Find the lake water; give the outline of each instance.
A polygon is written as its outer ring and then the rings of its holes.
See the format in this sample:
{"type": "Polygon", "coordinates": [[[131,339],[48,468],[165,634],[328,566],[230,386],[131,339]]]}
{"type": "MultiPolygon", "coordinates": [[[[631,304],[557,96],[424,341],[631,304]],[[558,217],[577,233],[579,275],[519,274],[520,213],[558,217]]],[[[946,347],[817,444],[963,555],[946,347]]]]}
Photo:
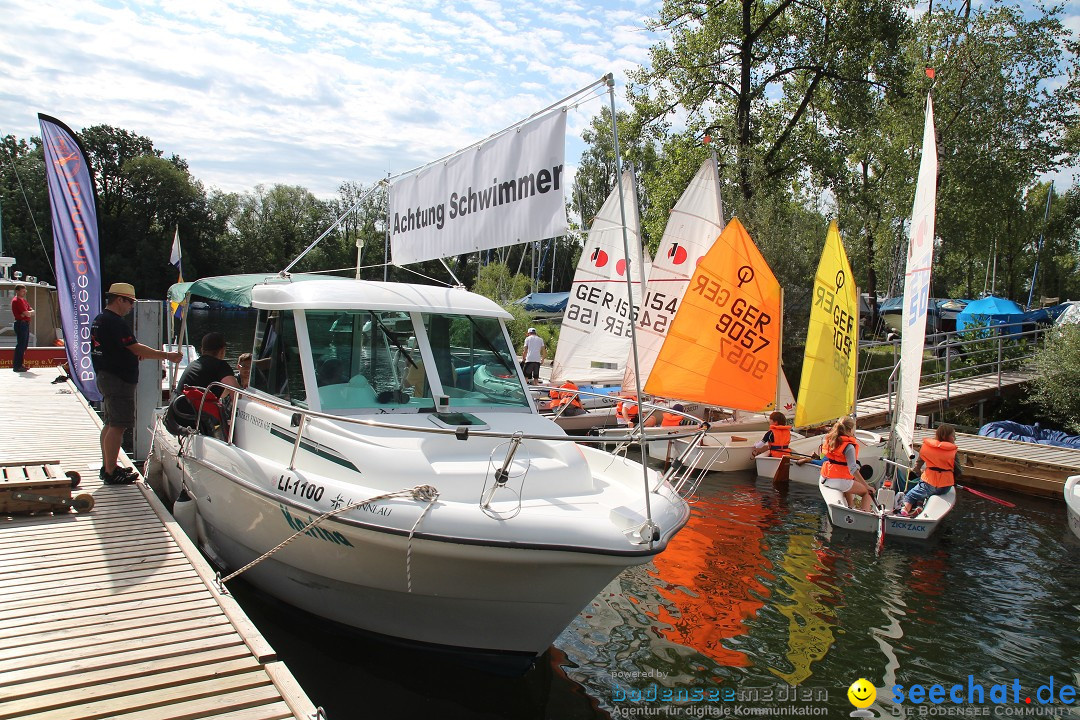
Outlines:
{"type": "MultiPolygon", "coordinates": [[[[870,711],[877,717],[1013,717],[1080,718],[1076,700],[1063,704],[1061,693],[1080,684],[1080,542],[1069,532],[1063,500],[1041,500],[990,490],[1017,505],[1010,509],[967,493],[933,539],[920,542],[888,538],[879,554],[872,536],[831,530],[817,488],[794,485],[779,491],[767,480],[745,475],[713,473],[701,484],[690,523],[655,562],[623,573],[587,606],[531,671],[519,679],[491,675],[436,656],[359,636],[345,635],[314,618],[262,596],[236,580],[229,587],[311,697],[334,720],[361,718],[428,718],[566,720],[618,717],[847,717],[854,709],[846,694],[852,682],[865,677],[878,691],[870,711]],[[914,704],[908,696],[916,684],[928,689],[942,684],[945,702],[914,704]],[[1041,705],[1053,680],[1055,702],[1041,705]],[[903,686],[903,702],[894,702],[894,686],[903,686]],[[964,702],[957,706],[947,697],[950,689],[964,702]]],[[[233,341],[243,331],[239,323],[222,327],[233,341]]],[[[200,337],[204,326],[196,325],[191,337],[200,337]]],[[[247,348],[230,348],[231,358],[247,348]]]]}
{"type": "Polygon", "coordinates": [[[1038,718],[1080,717],[1073,704],[1040,705],[1034,693],[1053,678],[1056,700],[1063,686],[1080,686],[1080,542],[1069,533],[1063,503],[997,493],[1018,505],[1010,509],[966,493],[936,538],[921,542],[887,539],[879,555],[870,536],[831,531],[816,488],[797,486],[778,492],[767,479],[712,473],[701,486],[691,522],[654,563],[621,574],[586,608],[524,678],[498,677],[423,653],[362,637],[345,637],[317,620],[262,597],[239,583],[233,591],[313,700],[332,718],[485,718],[558,719],[628,717],[738,717],[755,708],[773,718],[799,707],[809,717],[845,717],[853,710],[846,689],[861,676],[877,687],[876,717],[920,716],[920,707],[892,702],[894,686],[931,685],[963,685],[964,705],[922,703],[922,711],[974,711],[966,701],[970,684],[981,685],[988,717],[1038,711],[1038,718]],[[994,685],[1008,685],[1008,704],[991,704],[994,685]],[[1011,704],[1016,680],[1021,704],[1011,704]]]}

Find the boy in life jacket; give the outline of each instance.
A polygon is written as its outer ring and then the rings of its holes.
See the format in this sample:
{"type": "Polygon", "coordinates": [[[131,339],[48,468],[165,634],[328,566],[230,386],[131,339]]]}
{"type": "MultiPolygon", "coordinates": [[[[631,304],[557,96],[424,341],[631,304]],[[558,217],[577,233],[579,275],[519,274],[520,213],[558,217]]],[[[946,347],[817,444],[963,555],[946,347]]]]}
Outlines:
{"type": "Polygon", "coordinates": [[[672,410],[677,412],[664,412],[661,423],[661,427],[676,427],[681,425],[685,419],[682,415],[676,414],[684,411],[683,405],[677,403],[672,406],[672,410]]]}
{"type": "Polygon", "coordinates": [[[918,458],[913,469],[913,475],[922,474],[918,485],[906,494],[904,506],[899,515],[915,517],[921,512],[923,504],[932,496],[946,493],[955,483],[955,476],[960,472],[956,462],[957,447],[955,443],[955,430],[950,424],[942,423],[935,432],[935,437],[924,440],[920,449],[918,458]]]}
{"type": "Polygon", "coordinates": [[[838,420],[826,436],[822,446],[822,452],[825,457],[822,466],[820,480],[823,485],[843,492],[847,506],[854,508],[856,495],[861,497],[858,509],[867,513],[871,510],[874,499],[873,490],[858,473],[858,445],[854,436],[855,420],[849,416],[838,420]]]}
{"type": "Polygon", "coordinates": [[[791,452],[790,447],[791,426],[787,425],[787,419],[783,412],[775,411],[769,414],[770,428],[763,436],[761,440],[756,443],[751,451],[752,456],[756,457],[767,452],[773,457],[780,457],[789,456],[791,452]]]}
{"type": "Polygon", "coordinates": [[[551,400],[547,409],[558,413],[562,409],[561,415],[566,416],[573,416],[583,414],[585,411],[580,401],[578,394],[578,386],[571,381],[567,380],[559,388],[549,391],[549,396],[551,400]]]}

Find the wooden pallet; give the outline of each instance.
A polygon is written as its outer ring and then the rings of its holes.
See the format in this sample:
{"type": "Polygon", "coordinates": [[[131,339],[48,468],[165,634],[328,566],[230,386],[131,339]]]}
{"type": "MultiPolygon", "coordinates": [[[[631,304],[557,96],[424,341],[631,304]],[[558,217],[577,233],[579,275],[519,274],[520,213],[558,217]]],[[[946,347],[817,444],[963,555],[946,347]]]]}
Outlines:
{"type": "Polygon", "coordinates": [[[9,515],[46,513],[65,514],[74,509],[78,512],[88,512],[94,505],[93,496],[83,493],[72,498],[72,489],[78,482],[78,473],[65,473],[57,460],[27,463],[0,463],[0,514],[9,515]]]}

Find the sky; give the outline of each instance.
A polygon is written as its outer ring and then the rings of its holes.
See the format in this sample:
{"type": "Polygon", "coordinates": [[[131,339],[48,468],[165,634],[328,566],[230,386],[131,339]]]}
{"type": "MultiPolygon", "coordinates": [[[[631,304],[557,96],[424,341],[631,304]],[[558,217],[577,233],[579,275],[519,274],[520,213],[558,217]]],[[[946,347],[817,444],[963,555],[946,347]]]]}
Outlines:
{"type": "MultiPolygon", "coordinates": [[[[265,0],[161,0],[155,3],[103,0],[0,0],[0,134],[26,138],[40,134],[36,113],[50,114],[76,130],[101,123],[148,137],[167,156],[174,153],[188,160],[192,174],[210,187],[239,192],[277,183],[304,186],[322,198],[335,196],[342,181],[371,182],[431,162],[512,125],[613,72],[617,103],[625,98],[626,72],[648,61],[648,48],[660,38],[644,29],[644,19],[657,11],[660,0],[593,0],[525,3],[466,0],[353,2],[265,0]]],[[[583,149],[579,134],[610,99],[600,91],[568,114],[567,164],[576,164],[583,149]]]]}
{"type": "MultiPolygon", "coordinates": [[[[209,187],[239,193],[278,183],[303,186],[323,198],[332,198],[343,181],[371,184],[387,175],[405,172],[482,140],[613,72],[617,105],[623,108],[628,71],[648,62],[648,48],[665,38],[644,29],[645,19],[656,15],[662,0],[540,0],[528,3],[487,0],[381,0],[377,3],[324,0],[160,0],[152,3],[117,0],[0,0],[0,134],[26,138],[40,134],[36,113],[50,114],[77,130],[102,123],[148,137],[167,156],[175,153],[188,161],[193,175],[209,187]]],[[[601,92],[579,104],[568,113],[567,174],[571,175],[584,147],[579,134],[610,100],[601,92]]],[[[1066,24],[1080,36],[1080,0],[1065,0],[1066,24]]]]}

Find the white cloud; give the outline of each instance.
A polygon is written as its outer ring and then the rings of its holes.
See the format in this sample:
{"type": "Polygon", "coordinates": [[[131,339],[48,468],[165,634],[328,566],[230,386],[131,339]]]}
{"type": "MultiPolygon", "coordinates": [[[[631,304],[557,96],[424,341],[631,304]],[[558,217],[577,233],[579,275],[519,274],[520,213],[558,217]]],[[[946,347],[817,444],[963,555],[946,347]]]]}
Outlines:
{"type": "MultiPolygon", "coordinates": [[[[231,191],[249,191],[259,184],[285,183],[305,186],[321,196],[333,196],[343,181],[370,182],[433,160],[509,126],[612,71],[617,75],[617,99],[623,98],[624,72],[642,62],[655,37],[644,31],[642,20],[659,7],[659,0],[609,0],[599,5],[571,2],[516,5],[487,0],[447,3],[430,0],[389,0],[378,5],[308,0],[174,0],[118,6],[105,0],[0,0],[0,77],[0,134],[39,135],[36,113],[52,114],[76,129],[103,123],[149,137],[161,151],[187,158],[194,176],[209,186],[231,191]]],[[[569,126],[578,133],[602,107],[590,101],[571,113],[569,126]]],[[[575,164],[583,148],[578,138],[568,138],[567,163],[575,164]]]]}

